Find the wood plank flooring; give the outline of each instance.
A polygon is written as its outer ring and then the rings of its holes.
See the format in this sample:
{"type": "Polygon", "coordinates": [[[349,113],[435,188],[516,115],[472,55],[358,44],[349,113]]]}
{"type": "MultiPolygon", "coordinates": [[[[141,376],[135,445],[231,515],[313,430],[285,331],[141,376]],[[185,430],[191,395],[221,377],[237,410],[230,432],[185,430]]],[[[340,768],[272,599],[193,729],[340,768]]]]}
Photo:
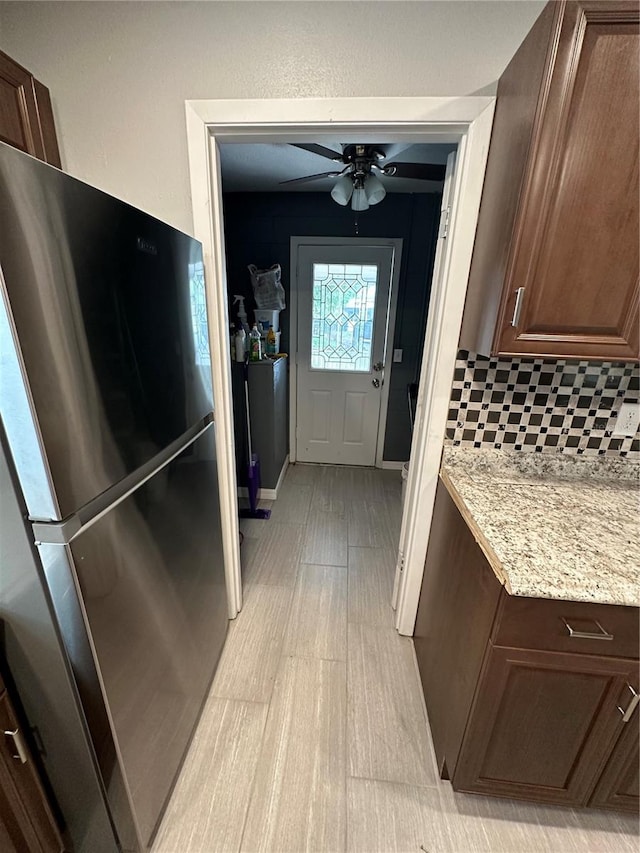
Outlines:
{"type": "Polygon", "coordinates": [[[154,843],[153,853],[303,853],[553,853],[630,853],[638,849],[638,821],[624,815],[580,811],[457,794],[438,778],[411,641],[396,634],[390,603],[400,522],[400,472],[325,466],[290,465],[279,499],[273,503],[270,521],[242,520],[244,543],[241,550],[245,603],[230,632],[203,716],[154,843]]]}

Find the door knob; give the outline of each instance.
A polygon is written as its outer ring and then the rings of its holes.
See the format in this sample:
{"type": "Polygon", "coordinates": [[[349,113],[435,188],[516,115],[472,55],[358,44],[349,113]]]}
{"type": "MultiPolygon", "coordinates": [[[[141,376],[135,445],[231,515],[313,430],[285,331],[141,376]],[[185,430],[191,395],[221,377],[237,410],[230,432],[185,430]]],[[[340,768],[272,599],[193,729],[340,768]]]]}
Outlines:
{"type": "Polygon", "coordinates": [[[373,366],[373,370],[377,372],[379,372],[383,370],[384,366],[383,362],[381,361],[377,361],[373,366]]]}
{"type": "Polygon", "coordinates": [[[377,377],[372,380],[372,384],[375,388],[379,388],[380,386],[380,381],[377,377]]]}

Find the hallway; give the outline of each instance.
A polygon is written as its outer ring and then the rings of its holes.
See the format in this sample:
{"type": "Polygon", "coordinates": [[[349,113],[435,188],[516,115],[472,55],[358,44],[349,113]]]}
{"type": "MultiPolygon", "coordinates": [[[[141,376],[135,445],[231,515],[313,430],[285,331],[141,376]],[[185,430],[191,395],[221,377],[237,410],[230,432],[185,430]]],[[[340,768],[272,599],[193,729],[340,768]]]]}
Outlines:
{"type": "Polygon", "coordinates": [[[333,851],[460,853],[515,853],[547,851],[614,853],[637,850],[637,820],[613,813],[585,812],[452,793],[450,784],[439,780],[428,732],[412,641],[397,634],[390,605],[400,520],[400,471],[296,465],[290,466],[278,501],[273,503],[270,521],[242,520],[244,608],[231,627],[211,693],[152,851],[156,853],[197,853],[333,851]]]}

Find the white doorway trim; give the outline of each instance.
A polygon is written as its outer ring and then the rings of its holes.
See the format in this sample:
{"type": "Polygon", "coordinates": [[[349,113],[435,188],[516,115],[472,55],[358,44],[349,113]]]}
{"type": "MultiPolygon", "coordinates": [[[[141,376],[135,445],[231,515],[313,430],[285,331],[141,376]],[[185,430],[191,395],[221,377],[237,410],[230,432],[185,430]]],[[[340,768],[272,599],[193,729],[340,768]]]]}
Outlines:
{"type": "Polygon", "coordinates": [[[396,312],[403,243],[402,238],[316,237],[292,236],[290,242],[290,293],[289,297],[290,319],[290,347],[289,420],[290,430],[289,453],[290,463],[297,460],[297,347],[298,275],[297,263],[299,247],[303,245],[318,246],[370,246],[392,248],[394,252],[390,286],[390,295],[387,312],[385,342],[385,362],[384,383],[382,389],[376,444],[376,467],[382,467],[382,460],[385,436],[392,362],[393,338],[395,327],[396,312]]]}
{"type": "Polygon", "coordinates": [[[216,142],[264,142],[317,141],[338,136],[345,142],[453,142],[459,145],[449,236],[442,278],[432,292],[423,360],[412,450],[412,460],[401,537],[401,566],[396,625],[401,634],[413,634],[443,441],[449,397],[492,125],[495,97],[468,97],[454,98],[379,98],[228,100],[198,100],[185,102],[194,234],[203,243],[216,415],[216,438],[225,561],[230,617],[234,618],[242,605],[231,387],[226,276],[220,166],[216,142]]]}

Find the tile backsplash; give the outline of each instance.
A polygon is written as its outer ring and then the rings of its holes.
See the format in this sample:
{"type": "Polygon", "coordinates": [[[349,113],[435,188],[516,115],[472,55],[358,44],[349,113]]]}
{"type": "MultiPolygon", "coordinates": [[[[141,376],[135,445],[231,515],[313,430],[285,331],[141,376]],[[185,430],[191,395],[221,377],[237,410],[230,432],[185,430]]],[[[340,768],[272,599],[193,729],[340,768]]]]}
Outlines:
{"type": "Polygon", "coordinates": [[[633,437],[612,436],[616,417],[622,401],[638,401],[640,368],[632,364],[559,360],[487,358],[472,352],[458,351],[447,425],[447,443],[459,446],[590,455],[624,456],[640,460],[640,432],[633,437]]]}

